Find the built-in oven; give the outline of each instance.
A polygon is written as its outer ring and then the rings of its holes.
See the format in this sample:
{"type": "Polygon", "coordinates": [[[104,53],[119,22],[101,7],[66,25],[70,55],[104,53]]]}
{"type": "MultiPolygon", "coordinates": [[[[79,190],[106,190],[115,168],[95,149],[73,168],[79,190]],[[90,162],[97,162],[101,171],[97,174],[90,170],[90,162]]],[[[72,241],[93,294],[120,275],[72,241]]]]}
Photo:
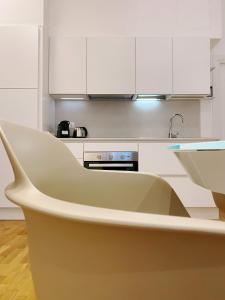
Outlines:
{"type": "Polygon", "coordinates": [[[87,151],[85,152],[84,153],[84,167],[88,168],[89,169],[110,170],[125,171],[138,171],[138,152],[136,151],[101,151],[95,152],[91,151],[87,151]]]}

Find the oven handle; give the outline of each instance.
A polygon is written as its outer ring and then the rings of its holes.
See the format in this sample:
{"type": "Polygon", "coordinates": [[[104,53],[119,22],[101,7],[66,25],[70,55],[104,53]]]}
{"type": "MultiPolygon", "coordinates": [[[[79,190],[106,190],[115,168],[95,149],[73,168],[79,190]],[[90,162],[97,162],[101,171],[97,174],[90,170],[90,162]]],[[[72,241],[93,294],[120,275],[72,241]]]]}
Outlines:
{"type": "Polygon", "coordinates": [[[88,166],[91,167],[119,167],[117,168],[122,167],[132,167],[134,166],[133,163],[114,163],[116,164],[110,163],[105,163],[101,164],[97,163],[89,163],[88,166]]]}

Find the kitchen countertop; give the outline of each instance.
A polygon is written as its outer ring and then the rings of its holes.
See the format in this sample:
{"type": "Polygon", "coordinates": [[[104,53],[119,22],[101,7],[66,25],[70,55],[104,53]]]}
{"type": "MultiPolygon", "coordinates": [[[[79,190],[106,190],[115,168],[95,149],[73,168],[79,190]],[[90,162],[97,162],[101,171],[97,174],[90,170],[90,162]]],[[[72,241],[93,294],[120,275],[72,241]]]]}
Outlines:
{"type": "Polygon", "coordinates": [[[210,141],[215,141],[220,140],[217,138],[208,137],[202,138],[204,137],[195,138],[197,137],[191,138],[163,138],[149,137],[145,137],[121,138],[102,138],[95,137],[91,138],[63,138],[59,139],[65,142],[158,142],[177,143],[187,142],[210,141]]]}

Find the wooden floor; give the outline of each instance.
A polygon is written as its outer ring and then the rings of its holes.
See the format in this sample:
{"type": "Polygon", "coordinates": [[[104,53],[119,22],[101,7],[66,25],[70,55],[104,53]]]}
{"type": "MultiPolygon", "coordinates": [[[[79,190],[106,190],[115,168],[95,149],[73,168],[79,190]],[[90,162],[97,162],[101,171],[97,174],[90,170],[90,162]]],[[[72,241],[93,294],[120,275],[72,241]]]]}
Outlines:
{"type": "Polygon", "coordinates": [[[25,223],[24,221],[0,221],[0,300],[35,300],[34,291],[29,267],[28,256],[27,237],[25,223]]]}

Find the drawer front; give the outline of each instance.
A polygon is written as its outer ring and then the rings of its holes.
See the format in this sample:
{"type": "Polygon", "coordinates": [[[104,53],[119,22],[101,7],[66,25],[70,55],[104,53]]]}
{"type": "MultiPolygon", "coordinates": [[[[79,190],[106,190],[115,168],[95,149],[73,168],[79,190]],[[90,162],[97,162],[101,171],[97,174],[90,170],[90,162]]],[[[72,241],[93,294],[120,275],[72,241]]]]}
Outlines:
{"type": "Polygon", "coordinates": [[[182,177],[178,178],[174,177],[164,177],[164,178],[173,188],[181,200],[184,206],[187,207],[215,207],[215,204],[212,196],[211,191],[210,191],[199,186],[194,183],[187,177],[182,177]]]}
{"type": "Polygon", "coordinates": [[[154,173],[160,175],[185,175],[187,174],[183,167],[173,152],[166,148],[171,144],[165,143],[139,143],[139,170],[142,172],[147,172],[154,173]]]}
{"type": "Polygon", "coordinates": [[[84,151],[138,151],[138,143],[85,143],[84,146],[84,151]]]}
{"type": "Polygon", "coordinates": [[[83,159],[83,143],[65,143],[65,144],[73,154],[76,158],[83,159]]]}

